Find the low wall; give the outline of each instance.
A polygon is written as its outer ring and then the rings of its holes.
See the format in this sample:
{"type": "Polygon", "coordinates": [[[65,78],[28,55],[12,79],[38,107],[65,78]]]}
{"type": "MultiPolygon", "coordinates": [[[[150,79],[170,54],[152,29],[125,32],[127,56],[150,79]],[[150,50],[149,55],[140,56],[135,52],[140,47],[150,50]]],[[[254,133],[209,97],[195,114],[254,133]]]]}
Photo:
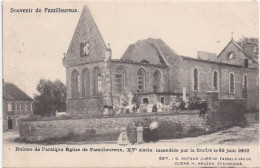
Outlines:
{"type": "Polygon", "coordinates": [[[209,105],[207,120],[207,125],[208,125],[214,130],[225,128],[232,126],[241,124],[241,123],[245,122],[245,116],[244,118],[245,112],[245,99],[241,98],[233,99],[218,99],[218,94],[216,93],[208,93],[208,107],[209,105]]]}
{"type": "Polygon", "coordinates": [[[29,141],[41,141],[53,138],[58,138],[67,137],[73,133],[73,135],[83,135],[90,130],[94,130],[96,134],[101,134],[118,133],[119,135],[121,124],[131,124],[132,122],[143,123],[147,118],[150,122],[155,120],[159,122],[159,133],[162,138],[173,138],[175,133],[186,132],[186,135],[198,131],[204,132],[207,130],[216,130],[232,126],[240,123],[244,121],[245,103],[245,99],[218,99],[218,92],[209,92],[207,95],[208,109],[205,117],[199,117],[199,111],[182,111],[178,113],[155,113],[147,114],[149,113],[137,114],[127,114],[115,116],[83,117],[65,119],[59,118],[51,118],[39,119],[36,121],[24,120],[19,123],[19,127],[20,139],[25,139],[29,141]]]}
{"type": "Polygon", "coordinates": [[[162,125],[166,122],[171,124],[173,123],[177,123],[183,127],[183,131],[187,131],[191,127],[195,127],[204,130],[207,128],[206,122],[206,118],[198,117],[198,111],[192,112],[187,111],[179,114],[168,114],[146,115],[127,115],[110,117],[108,116],[104,116],[100,118],[79,118],[63,119],[59,119],[32,121],[27,121],[25,120],[19,123],[19,127],[20,139],[25,139],[29,141],[40,141],[49,139],[54,138],[58,138],[67,137],[72,131],[74,135],[81,135],[86,133],[86,130],[94,129],[96,132],[96,134],[119,133],[122,124],[130,124],[133,122],[137,123],[142,122],[147,118],[150,122],[155,120],[159,122],[159,125],[162,125]]]}

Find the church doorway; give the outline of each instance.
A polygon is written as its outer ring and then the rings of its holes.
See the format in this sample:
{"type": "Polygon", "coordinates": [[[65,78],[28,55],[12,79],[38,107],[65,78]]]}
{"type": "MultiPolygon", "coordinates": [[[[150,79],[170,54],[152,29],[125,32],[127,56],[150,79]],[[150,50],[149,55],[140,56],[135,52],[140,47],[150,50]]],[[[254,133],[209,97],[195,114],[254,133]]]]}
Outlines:
{"type": "Polygon", "coordinates": [[[12,117],[8,117],[8,129],[13,129],[13,118],[12,117]]]}

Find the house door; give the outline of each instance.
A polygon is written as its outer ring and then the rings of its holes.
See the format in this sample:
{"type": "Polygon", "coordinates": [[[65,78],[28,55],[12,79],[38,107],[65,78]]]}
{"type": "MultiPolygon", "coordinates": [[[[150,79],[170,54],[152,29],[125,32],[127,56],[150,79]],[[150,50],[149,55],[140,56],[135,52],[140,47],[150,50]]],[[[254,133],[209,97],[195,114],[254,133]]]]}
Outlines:
{"type": "Polygon", "coordinates": [[[8,117],[8,129],[13,129],[13,118],[12,117],[8,117]]]}

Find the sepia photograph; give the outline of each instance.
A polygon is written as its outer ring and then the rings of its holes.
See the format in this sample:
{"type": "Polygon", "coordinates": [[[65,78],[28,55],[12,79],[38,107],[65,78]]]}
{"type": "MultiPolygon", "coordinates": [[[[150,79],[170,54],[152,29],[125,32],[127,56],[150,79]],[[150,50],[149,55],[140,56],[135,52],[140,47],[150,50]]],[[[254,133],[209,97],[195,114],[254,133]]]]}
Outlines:
{"type": "Polygon", "coordinates": [[[257,1],[212,1],[45,1],[2,1],[2,97],[3,167],[259,167],[259,5],[257,1]]]}

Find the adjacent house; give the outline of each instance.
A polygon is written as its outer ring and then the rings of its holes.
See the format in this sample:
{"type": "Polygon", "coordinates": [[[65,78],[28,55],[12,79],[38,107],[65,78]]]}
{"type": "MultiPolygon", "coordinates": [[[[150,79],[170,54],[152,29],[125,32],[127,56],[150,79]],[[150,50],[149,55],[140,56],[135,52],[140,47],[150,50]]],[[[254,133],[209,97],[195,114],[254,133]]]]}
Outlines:
{"type": "Polygon", "coordinates": [[[18,121],[19,119],[27,117],[33,114],[33,99],[31,98],[24,92],[15,85],[11,83],[3,81],[3,131],[5,132],[9,130],[18,130],[18,121]]]}

